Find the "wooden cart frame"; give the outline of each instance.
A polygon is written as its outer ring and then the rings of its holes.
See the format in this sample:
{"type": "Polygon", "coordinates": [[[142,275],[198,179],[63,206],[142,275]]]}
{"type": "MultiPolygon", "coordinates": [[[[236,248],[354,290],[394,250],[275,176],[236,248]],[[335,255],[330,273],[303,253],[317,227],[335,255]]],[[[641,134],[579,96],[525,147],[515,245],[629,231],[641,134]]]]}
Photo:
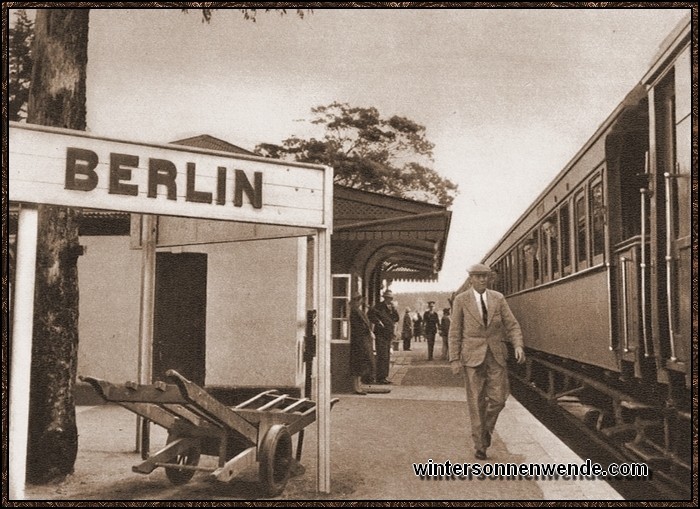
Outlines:
{"type": "MultiPolygon", "coordinates": [[[[166,446],[131,469],[136,473],[147,474],[162,466],[168,478],[175,486],[187,483],[197,471],[209,471],[217,481],[228,482],[245,470],[258,463],[259,478],[267,496],[277,496],[285,489],[293,462],[291,437],[316,420],[316,403],[306,398],[297,398],[271,390],[264,391],[241,403],[231,407],[224,405],[201,388],[174,370],[169,370],[166,374],[170,383],[160,381],[147,385],[131,382],[116,384],[90,377],[79,377],[83,381],[88,382],[105,401],[115,403],[168,430],[166,446]],[[201,454],[218,456],[218,467],[214,469],[198,466],[201,454]]],[[[339,400],[332,399],[331,407],[339,400]]]]}

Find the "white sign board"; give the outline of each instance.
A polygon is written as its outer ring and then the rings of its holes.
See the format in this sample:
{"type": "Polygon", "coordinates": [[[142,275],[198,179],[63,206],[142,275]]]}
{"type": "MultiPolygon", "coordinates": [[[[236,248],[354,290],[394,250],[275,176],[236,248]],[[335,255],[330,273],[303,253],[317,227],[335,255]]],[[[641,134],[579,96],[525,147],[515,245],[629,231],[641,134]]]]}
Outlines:
{"type": "Polygon", "coordinates": [[[9,132],[9,195],[11,201],[114,210],[137,213],[320,228],[330,228],[328,209],[333,189],[328,189],[327,167],[244,156],[175,145],[160,145],[136,143],[93,137],[83,132],[36,126],[11,122],[9,132]]]}

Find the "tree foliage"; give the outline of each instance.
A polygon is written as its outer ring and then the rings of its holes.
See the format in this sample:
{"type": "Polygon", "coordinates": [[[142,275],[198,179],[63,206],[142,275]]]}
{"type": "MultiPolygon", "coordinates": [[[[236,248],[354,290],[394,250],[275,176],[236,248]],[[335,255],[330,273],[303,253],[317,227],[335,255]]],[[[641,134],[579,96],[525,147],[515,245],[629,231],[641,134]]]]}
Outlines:
{"type": "Polygon", "coordinates": [[[15,12],[15,24],[9,28],[8,35],[9,54],[8,65],[9,69],[8,90],[8,118],[12,121],[18,121],[26,119],[33,61],[31,47],[34,36],[34,23],[28,16],[26,10],[22,9],[15,12]]]}
{"type": "Polygon", "coordinates": [[[311,123],[323,126],[326,131],[322,139],[303,139],[295,135],[283,141],[281,145],[267,143],[259,144],[255,150],[258,154],[275,158],[328,165],[334,168],[334,179],[337,184],[359,189],[400,197],[424,200],[447,206],[451,205],[457,193],[457,185],[440,175],[429,166],[433,161],[433,144],[426,138],[425,127],[407,118],[399,116],[383,117],[376,108],[354,107],[344,103],[335,102],[329,105],[312,108],[313,119],[311,123]]]}
{"type": "MultiPolygon", "coordinates": [[[[243,15],[244,19],[256,22],[258,9],[252,8],[254,9],[238,9],[243,15]]],[[[210,23],[213,13],[216,9],[204,8],[201,9],[202,17],[202,22],[210,23]]],[[[276,11],[282,16],[288,13],[286,9],[270,9],[268,8],[263,10],[266,14],[271,11],[276,11]]],[[[305,15],[305,12],[313,12],[312,10],[296,9],[296,12],[299,18],[303,19],[305,15]]],[[[183,12],[187,13],[189,9],[182,9],[183,12]]]]}

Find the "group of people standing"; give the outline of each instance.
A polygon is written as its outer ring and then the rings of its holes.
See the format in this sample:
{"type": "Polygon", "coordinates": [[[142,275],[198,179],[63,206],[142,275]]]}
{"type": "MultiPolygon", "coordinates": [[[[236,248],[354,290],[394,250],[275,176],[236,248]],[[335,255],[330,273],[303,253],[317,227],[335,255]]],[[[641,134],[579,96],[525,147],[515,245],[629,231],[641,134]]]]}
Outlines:
{"type": "Polygon", "coordinates": [[[363,296],[358,293],[353,294],[351,301],[350,322],[350,328],[351,350],[350,355],[354,389],[357,394],[367,394],[362,383],[373,383],[384,385],[392,383],[387,379],[389,372],[391,343],[395,336],[395,327],[400,318],[393,299],[393,294],[391,290],[387,290],[382,294],[383,300],[365,312],[365,302],[363,296]],[[376,349],[376,360],[374,353],[376,349]]]}
{"type": "Polygon", "coordinates": [[[403,344],[403,351],[411,351],[411,343],[413,339],[418,342],[425,338],[428,344],[428,360],[433,360],[436,335],[439,333],[442,338],[442,349],[441,356],[442,360],[448,360],[448,336],[450,324],[450,308],[444,308],[441,317],[435,309],[435,301],[428,301],[428,309],[423,314],[417,313],[414,320],[409,308],[406,308],[403,319],[401,336],[403,344]]]}
{"type": "MultiPolygon", "coordinates": [[[[387,378],[389,374],[391,345],[396,339],[396,325],[400,320],[396,304],[391,290],[386,290],[382,295],[382,301],[365,311],[366,303],[362,295],[358,293],[353,294],[351,301],[350,322],[350,331],[351,347],[350,358],[354,389],[357,394],[366,394],[363,383],[374,383],[382,385],[392,384],[387,378]]],[[[428,310],[422,314],[417,313],[415,321],[410,313],[410,309],[406,309],[402,324],[401,336],[404,351],[411,351],[411,339],[425,337],[428,344],[428,360],[433,360],[435,341],[438,331],[442,337],[442,360],[448,360],[448,336],[450,325],[450,309],[445,307],[441,318],[435,308],[435,301],[428,301],[428,310]]]]}

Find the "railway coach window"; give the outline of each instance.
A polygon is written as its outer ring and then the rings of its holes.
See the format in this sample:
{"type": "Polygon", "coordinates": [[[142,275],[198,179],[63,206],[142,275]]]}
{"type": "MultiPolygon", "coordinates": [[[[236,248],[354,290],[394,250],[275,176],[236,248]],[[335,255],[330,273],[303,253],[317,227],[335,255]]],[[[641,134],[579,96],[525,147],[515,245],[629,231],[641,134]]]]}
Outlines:
{"type": "Polygon", "coordinates": [[[515,267],[517,266],[515,262],[515,252],[511,251],[506,258],[506,273],[504,278],[505,282],[505,286],[506,294],[510,294],[517,291],[517,282],[515,274],[515,267]]]}
{"type": "Polygon", "coordinates": [[[556,214],[552,214],[543,222],[541,227],[542,235],[542,258],[544,277],[544,281],[552,280],[559,277],[559,247],[558,243],[559,233],[559,222],[556,214]]]}
{"type": "Polygon", "coordinates": [[[536,234],[523,242],[522,247],[521,258],[523,262],[521,267],[522,283],[522,289],[531,288],[540,283],[540,265],[538,247],[538,240],[536,234]]]}
{"type": "Polygon", "coordinates": [[[565,276],[571,274],[572,270],[571,264],[570,227],[570,219],[569,204],[567,203],[561,207],[559,212],[560,220],[560,235],[561,259],[562,275],[565,276]]]}
{"type": "Polygon", "coordinates": [[[605,212],[603,192],[602,178],[598,175],[590,182],[590,194],[591,238],[591,253],[594,265],[603,261],[603,256],[605,244],[605,212]]]}
{"type": "Polygon", "coordinates": [[[575,195],[574,200],[574,204],[576,236],[576,267],[578,271],[588,267],[588,233],[585,194],[585,190],[580,190],[575,195]]]}

